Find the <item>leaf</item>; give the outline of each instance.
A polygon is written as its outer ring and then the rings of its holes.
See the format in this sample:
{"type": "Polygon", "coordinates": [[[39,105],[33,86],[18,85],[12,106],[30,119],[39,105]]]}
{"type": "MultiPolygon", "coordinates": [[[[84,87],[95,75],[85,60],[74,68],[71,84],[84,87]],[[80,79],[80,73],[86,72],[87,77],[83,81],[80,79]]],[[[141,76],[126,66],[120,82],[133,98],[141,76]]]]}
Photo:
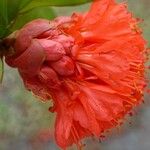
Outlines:
{"type": "Polygon", "coordinates": [[[0,22],[1,24],[5,24],[5,26],[8,22],[8,18],[7,9],[7,1],[5,0],[1,0],[0,3],[0,22]]]}
{"type": "Polygon", "coordinates": [[[36,18],[40,17],[50,19],[54,17],[54,11],[53,13],[51,9],[49,14],[48,11],[48,6],[70,6],[77,5],[85,3],[92,1],[93,0],[0,0],[0,38],[2,38],[6,36],[16,29],[17,29],[29,21],[36,18]],[[40,7],[47,7],[46,10],[40,7]],[[33,15],[33,17],[31,16],[29,15],[33,15]],[[47,12],[48,14],[45,13],[47,12]],[[13,31],[12,29],[13,26],[13,31]],[[18,21],[19,19],[19,23],[18,21]]]}
{"type": "Polygon", "coordinates": [[[9,28],[12,22],[17,15],[21,7],[26,5],[31,1],[29,0],[0,0],[0,38],[2,38],[6,36],[9,32],[9,28]]]}
{"type": "Polygon", "coordinates": [[[11,29],[11,31],[12,31],[16,30],[20,28],[25,24],[30,21],[34,19],[40,18],[51,19],[55,18],[56,16],[52,8],[50,7],[37,7],[39,8],[35,8],[30,11],[27,12],[19,15],[16,19],[14,24],[11,29]]]}
{"type": "Polygon", "coordinates": [[[0,36],[1,38],[4,34],[6,29],[7,23],[8,25],[8,20],[7,7],[7,1],[5,0],[0,0],[0,36]]]}
{"type": "Polygon", "coordinates": [[[0,60],[0,83],[2,83],[4,71],[4,66],[2,58],[0,60]]]}
{"type": "Polygon", "coordinates": [[[0,39],[5,35],[6,29],[5,25],[0,24],[0,39]]]}
{"type": "Polygon", "coordinates": [[[32,1],[30,0],[0,0],[0,38],[2,38],[8,35],[9,33],[10,28],[9,30],[10,27],[11,29],[11,24],[13,24],[13,20],[15,20],[16,16],[20,15],[19,14],[19,11],[29,3],[32,1]]]}
{"type": "Polygon", "coordinates": [[[27,7],[25,7],[21,10],[19,11],[22,13],[30,10],[37,7],[46,6],[69,6],[78,5],[92,1],[93,0],[30,0],[32,1],[25,6],[27,7]]]}
{"type": "Polygon", "coordinates": [[[27,5],[27,4],[31,2],[31,0],[20,0],[20,3],[19,8],[21,9],[27,5]]]}

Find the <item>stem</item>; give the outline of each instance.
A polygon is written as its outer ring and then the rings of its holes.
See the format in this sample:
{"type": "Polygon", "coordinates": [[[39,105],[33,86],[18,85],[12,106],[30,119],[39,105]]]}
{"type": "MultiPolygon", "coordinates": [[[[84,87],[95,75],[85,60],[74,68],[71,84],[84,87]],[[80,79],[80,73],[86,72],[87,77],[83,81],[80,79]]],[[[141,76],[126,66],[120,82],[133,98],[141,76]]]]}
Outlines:
{"type": "Polygon", "coordinates": [[[14,32],[7,37],[3,39],[0,39],[0,55],[1,59],[3,56],[12,55],[14,54],[14,50],[13,50],[12,46],[16,38],[17,31],[14,32]]]}
{"type": "Polygon", "coordinates": [[[1,58],[1,67],[0,80],[0,85],[2,83],[4,74],[4,64],[2,56],[1,58]]]}

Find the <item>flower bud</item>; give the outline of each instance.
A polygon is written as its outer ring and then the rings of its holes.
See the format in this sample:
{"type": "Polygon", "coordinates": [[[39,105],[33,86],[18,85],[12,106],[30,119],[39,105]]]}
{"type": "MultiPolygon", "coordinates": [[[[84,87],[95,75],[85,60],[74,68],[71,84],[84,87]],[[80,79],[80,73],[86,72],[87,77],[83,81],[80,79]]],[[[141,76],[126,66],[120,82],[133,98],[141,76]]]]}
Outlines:
{"type": "Polygon", "coordinates": [[[70,21],[70,19],[63,17],[61,18],[55,19],[54,21],[50,21],[42,19],[38,19],[31,22],[26,25],[17,33],[15,42],[13,46],[15,53],[14,55],[6,57],[6,61],[10,66],[17,67],[19,71],[27,75],[28,76],[39,76],[40,73],[43,67],[52,68],[60,75],[66,75],[64,76],[70,75],[74,73],[74,66],[75,68],[73,61],[70,57],[70,51],[74,44],[74,42],[73,37],[64,34],[58,27],[70,21]],[[47,65],[50,64],[52,65],[47,65]]]}
{"type": "Polygon", "coordinates": [[[72,75],[74,73],[74,69],[75,69],[73,61],[70,57],[66,56],[63,56],[65,57],[61,57],[63,58],[55,62],[53,62],[52,61],[51,66],[59,75],[64,76],[72,75]]]}

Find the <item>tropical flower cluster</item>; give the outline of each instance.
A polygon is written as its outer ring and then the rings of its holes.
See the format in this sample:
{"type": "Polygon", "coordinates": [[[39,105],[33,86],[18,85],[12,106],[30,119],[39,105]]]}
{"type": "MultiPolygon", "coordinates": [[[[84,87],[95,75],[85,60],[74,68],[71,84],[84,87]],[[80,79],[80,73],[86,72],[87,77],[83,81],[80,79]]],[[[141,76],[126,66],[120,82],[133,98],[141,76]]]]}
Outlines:
{"type": "Polygon", "coordinates": [[[21,29],[15,33],[15,40],[12,45],[13,54],[6,56],[6,61],[10,66],[18,68],[20,74],[27,89],[31,91],[43,101],[53,100],[53,107],[50,107],[49,111],[57,113],[55,127],[55,137],[58,145],[63,149],[75,143],[79,148],[82,146],[81,139],[92,136],[100,137],[105,131],[118,125],[125,115],[130,112],[133,107],[141,103],[143,99],[143,91],[146,84],[144,75],[145,69],[144,65],[146,58],[146,43],[138,26],[139,20],[132,17],[132,14],[127,11],[127,7],[125,3],[118,4],[113,0],[95,0],[88,12],[81,14],[75,13],[70,17],[59,17],[51,21],[50,20],[40,19],[34,20],[27,24],[21,29]]]}

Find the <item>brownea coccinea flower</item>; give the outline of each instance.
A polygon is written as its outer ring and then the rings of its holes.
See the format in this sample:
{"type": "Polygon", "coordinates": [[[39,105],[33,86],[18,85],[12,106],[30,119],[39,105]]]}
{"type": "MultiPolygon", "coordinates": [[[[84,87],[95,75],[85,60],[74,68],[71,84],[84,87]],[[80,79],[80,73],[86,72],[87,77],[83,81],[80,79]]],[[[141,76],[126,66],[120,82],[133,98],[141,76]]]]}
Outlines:
{"type": "Polygon", "coordinates": [[[132,17],[132,14],[128,12],[125,3],[118,4],[113,0],[95,0],[92,5],[89,11],[83,14],[74,14],[70,17],[59,17],[51,21],[43,19],[34,20],[26,25],[16,33],[15,40],[12,45],[14,52],[14,54],[6,56],[6,63],[13,67],[17,67],[27,89],[31,90],[36,95],[44,101],[52,99],[54,104],[50,109],[51,112],[56,112],[55,135],[57,143],[63,149],[75,143],[80,147],[80,140],[86,137],[93,136],[99,137],[103,132],[118,125],[125,115],[135,106],[142,102],[143,96],[143,91],[145,86],[144,67],[146,49],[145,47],[146,43],[141,34],[140,30],[137,26],[139,20],[132,17]]]}

